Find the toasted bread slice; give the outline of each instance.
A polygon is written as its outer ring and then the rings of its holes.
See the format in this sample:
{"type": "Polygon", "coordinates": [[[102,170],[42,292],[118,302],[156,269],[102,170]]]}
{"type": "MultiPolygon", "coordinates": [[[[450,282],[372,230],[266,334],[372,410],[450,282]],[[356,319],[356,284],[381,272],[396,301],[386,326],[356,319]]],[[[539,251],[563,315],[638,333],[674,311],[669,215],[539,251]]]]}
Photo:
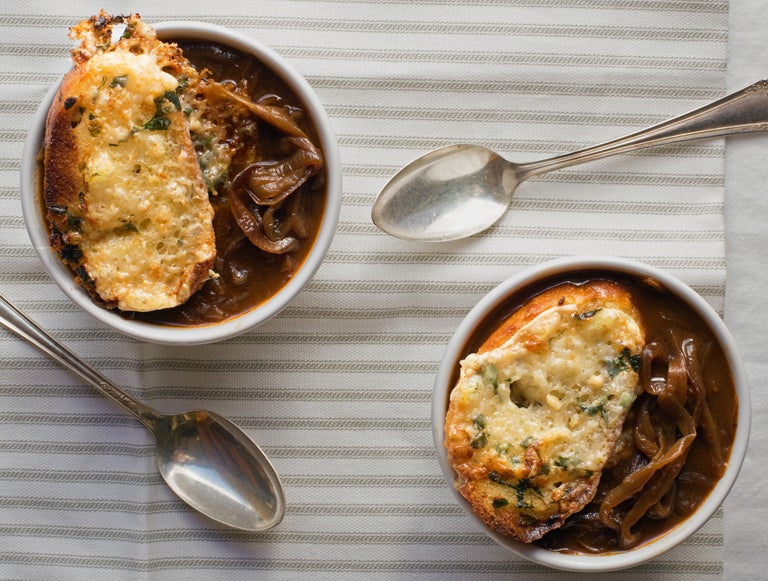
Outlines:
{"type": "Polygon", "coordinates": [[[66,74],[50,108],[47,119],[44,163],[44,201],[50,228],[50,244],[98,304],[128,311],[149,311],[177,306],[187,300],[210,276],[216,252],[212,222],[213,213],[180,100],[180,92],[195,73],[176,46],[158,41],[153,30],[136,16],[112,18],[103,13],[74,27],[71,35],[82,42],[72,53],[75,68],[66,74]],[[125,32],[117,42],[110,42],[114,24],[125,23],[125,32]]]}
{"type": "Polygon", "coordinates": [[[487,525],[524,542],[531,542],[563,524],[567,517],[583,508],[594,496],[604,466],[620,434],[628,410],[638,394],[637,364],[645,339],[643,325],[627,290],[612,282],[596,281],[581,285],[563,284],[540,293],[505,321],[478,350],[461,361],[460,379],[452,391],[445,424],[445,444],[449,461],[457,473],[457,489],[487,525]]]}

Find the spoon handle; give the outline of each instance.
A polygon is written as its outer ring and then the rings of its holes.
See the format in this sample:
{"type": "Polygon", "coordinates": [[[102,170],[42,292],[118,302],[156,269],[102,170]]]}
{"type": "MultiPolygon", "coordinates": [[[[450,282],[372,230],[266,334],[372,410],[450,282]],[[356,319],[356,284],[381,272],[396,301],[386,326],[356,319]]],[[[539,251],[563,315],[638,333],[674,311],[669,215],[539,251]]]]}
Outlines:
{"type": "Polygon", "coordinates": [[[690,112],[629,135],[570,153],[535,162],[519,164],[516,167],[517,178],[521,181],[530,177],[561,168],[643,148],[695,139],[739,133],[763,131],[768,131],[768,80],[761,80],[747,87],[690,112]]]}
{"type": "Polygon", "coordinates": [[[156,411],[126,394],[91,367],[41,329],[38,325],[0,294],[0,325],[29,342],[89,385],[108,397],[125,409],[134,416],[151,430],[158,415],[156,411]]]}

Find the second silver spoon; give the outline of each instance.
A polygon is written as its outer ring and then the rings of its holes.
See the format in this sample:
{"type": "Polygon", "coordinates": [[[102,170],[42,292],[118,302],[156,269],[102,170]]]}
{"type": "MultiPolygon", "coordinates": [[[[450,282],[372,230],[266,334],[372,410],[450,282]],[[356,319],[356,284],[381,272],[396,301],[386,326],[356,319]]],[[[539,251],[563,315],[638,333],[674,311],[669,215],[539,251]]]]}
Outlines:
{"type": "Polygon", "coordinates": [[[691,112],[621,138],[574,152],[535,162],[518,164],[507,161],[491,150],[478,145],[460,144],[438,149],[417,159],[398,172],[384,187],[373,204],[371,219],[383,231],[400,238],[419,241],[444,241],[460,239],[482,232],[498,221],[507,209],[517,186],[528,178],[561,168],[643,148],[700,138],[768,130],[768,81],[764,80],[691,112]]]}
{"type": "Polygon", "coordinates": [[[126,394],[52,338],[0,294],[0,324],[37,347],[89,385],[116,402],[148,428],[155,436],[157,447],[157,463],[160,473],[174,492],[189,505],[216,521],[235,528],[250,531],[263,531],[276,526],[284,517],[285,503],[281,483],[269,460],[258,446],[238,427],[223,417],[205,410],[195,410],[173,415],[162,414],[126,394]]]}

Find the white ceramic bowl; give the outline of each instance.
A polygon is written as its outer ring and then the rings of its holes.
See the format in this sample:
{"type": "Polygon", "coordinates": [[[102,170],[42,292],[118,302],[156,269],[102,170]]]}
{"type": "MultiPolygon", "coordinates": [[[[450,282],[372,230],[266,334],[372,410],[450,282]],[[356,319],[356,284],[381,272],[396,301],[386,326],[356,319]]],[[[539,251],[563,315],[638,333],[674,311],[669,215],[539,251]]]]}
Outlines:
{"type": "Polygon", "coordinates": [[[501,546],[520,556],[542,565],[561,570],[581,572],[598,572],[618,570],[638,565],[656,557],[676,546],[698,530],[714,513],[724,500],[736,479],[746,453],[750,427],[750,399],[746,372],[731,335],[721,319],[710,305],[689,287],[671,275],[652,267],[636,262],[617,258],[577,257],[547,262],[524,271],[502,283],[482,299],[469,313],[452,336],[438,369],[432,399],[432,430],[439,463],[448,485],[457,501],[480,527],[501,546]],[[624,552],[596,555],[568,554],[553,551],[534,545],[525,544],[491,530],[477,517],[455,488],[455,473],[448,463],[444,446],[444,423],[448,400],[456,376],[458,361],[463,358],[468,340],[486,318],[509,297],[534,282],[551,277],[594,270],[609,271],[650,278],[675,294],[691,307],[709,326],[721,344],[731,370],[738,399],[737,427],[727,469],[711,493],[691,516],[661,537],[624,552]]]}
{"type": "Polygon", "coordinates": [[[179,327],[125,319],[116,313],[95,305],[84,290],[73,281],[73,275],[49,248],[45,223],[37,191],[39,180],[38,157],[44,137],[46,115],[59,84],[52,87],[38,108],[24,146],[21,167],[21,184],[22,210],[29,237],[45,268],[64,293],[84,310],[103,323],[125,334],[148,342],[176,345],[190,345],[217,342],[237,335],[264,323],[284,309],[300,292],[314,275],[326,255],[336,229],[341,203],[341,163],[332,125],[319,99],[305,79],[286,61],[271,49],[247,35],[215,25],[193,22],[165,22],[152,25],[161,39],[189,39],[218,42],[255,56],[286,82],[303,104],[309,117],[317,132],[326,167],[326,204],[324,216],[315,242],[304,263],[288,284],[266,302],[243,314],[215,324],[179,327]]]}

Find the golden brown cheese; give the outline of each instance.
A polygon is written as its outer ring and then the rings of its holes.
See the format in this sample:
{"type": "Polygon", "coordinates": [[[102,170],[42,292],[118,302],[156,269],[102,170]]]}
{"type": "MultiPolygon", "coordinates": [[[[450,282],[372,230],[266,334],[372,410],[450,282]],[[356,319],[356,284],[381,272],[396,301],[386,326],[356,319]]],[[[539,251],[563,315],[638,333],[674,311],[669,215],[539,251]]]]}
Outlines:
{"type": "Polygon", "coordinates": [[[490,527],[528,543],[563,523],[568,516],[581,509],[593,498],[602,470],[621,431],[628,410],[636,398],[638,386],[637,363],[645,339],[642,325],[626,291],[612,283],[599,282],[586,286],[565,285],[545,292],[514,316],[477,352],[466,357],[461,363],[460,379],[451,393],[445,428],[448,457],[457,474],[457,488],[490,527]]]}
{"type": "Polygon", "coordinates": [[[125,19],[126,31],[116,43],[110,43],[113,25],[124,19],[113,19],[103,14],[75,27],[72,34],[83,42],[73,52],[74,68],[65,77],[51,107],[47,120],[44,177],[44,198],[51,231],[51,245],[75,273],[77,279],[99,304],[129,311],[149,311],[173,307],[186,301],[209,277],[216,252],[212,222],[213,211],[195,153],[183,107],[182,86],[195,74],[176,47],[158,41],[153,30],[136,16],[125,19]]]}

